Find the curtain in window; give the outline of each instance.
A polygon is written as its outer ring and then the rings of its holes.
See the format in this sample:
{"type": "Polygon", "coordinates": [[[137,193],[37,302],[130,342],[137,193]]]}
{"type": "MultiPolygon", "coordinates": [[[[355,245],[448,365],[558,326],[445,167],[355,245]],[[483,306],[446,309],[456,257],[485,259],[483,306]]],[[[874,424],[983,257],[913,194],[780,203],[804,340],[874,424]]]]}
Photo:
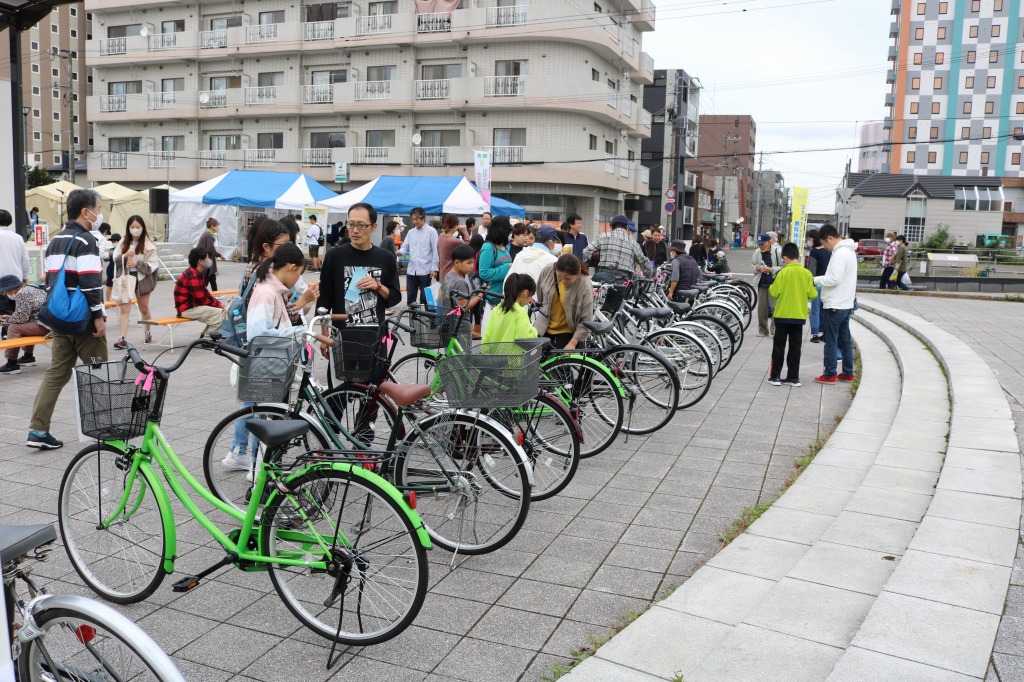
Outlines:
{"type": "Polygon", "coordinates": [[[417,14],[436,13],[444,12],[451,14],[458,6],[460,0],[414,0],[417,14]]]}

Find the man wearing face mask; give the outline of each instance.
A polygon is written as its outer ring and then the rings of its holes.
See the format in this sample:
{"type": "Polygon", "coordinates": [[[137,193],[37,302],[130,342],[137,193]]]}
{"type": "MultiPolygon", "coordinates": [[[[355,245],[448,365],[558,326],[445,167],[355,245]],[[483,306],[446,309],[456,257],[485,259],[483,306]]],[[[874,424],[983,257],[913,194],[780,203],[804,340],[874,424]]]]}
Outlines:
{"type": "Polygon", "coordinates": [[[71,377],[77,359],[85,363],[107,362],[108,356],[103,300],[103,270],[97,242],[91,232],[103,223],[100,194],[90,189],[76,189],[67,195],[67,213],[69,220],[62,231],[52,238],[45,254],[47,288],[52,288],[62,269],[69,292],[79,287],[88,303],[91,322],[87,331],[81,334],[65,334],[54,331],[51,347],[52,361],[45,373],[34,403],[26,446],[41,449],[55,449],[63,446],[63,442],[51,435],[49,431],[53,411],[58,398],[71,377]]]}
{"type": "Polygon", "coordinates": [[[205,274],[213,264],[213,260],[205,249],[198,247],[191,250],[188,256],[189,268],[183,272],[176,282],[173,291],[176,313],[181,317],[201,322],[207,325],[200,336],[204,336],[221,328],[223,311],[221,302],[212,296],[205,283],[205,274]]]}

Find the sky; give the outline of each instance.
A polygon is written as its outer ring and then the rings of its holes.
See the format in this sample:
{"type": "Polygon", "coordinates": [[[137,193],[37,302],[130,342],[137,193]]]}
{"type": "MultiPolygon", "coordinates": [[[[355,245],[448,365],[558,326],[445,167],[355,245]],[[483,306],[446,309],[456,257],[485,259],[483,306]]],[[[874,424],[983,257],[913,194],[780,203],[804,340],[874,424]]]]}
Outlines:
{"type": "Polygon", "coordinates": [[[885,102],[891,0],[655,0],[657,11],[656,31],[644,34],[643,49],[653,57],[656,69],[680,68],[700,80],[704,88],[700,105],[702,114],[750,114],[757,124],[756,152],[764,152],[764,168],[783,172],[788,187],[807,187],[810,191],[810,212],[834,212],[835,191],[850,157],[856,172],[856,150],[807,153],[781,153],[796,150],[852,147],[859,144],[858,124],[885,117],[885,102]]]}

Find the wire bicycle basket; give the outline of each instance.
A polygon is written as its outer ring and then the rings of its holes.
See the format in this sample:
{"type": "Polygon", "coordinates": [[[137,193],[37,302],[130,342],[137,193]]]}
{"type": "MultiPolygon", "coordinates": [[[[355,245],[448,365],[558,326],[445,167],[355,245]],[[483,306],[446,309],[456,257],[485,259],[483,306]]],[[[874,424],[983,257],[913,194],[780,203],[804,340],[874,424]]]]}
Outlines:
{"type": "Polygon", "coordinates": [[[457,336],[462,319],[458,308],[449,313],[440,317],[432,313],[422,312],[409,312],[410,320],[413,331],[410,335],[410,346],[426,349],[437,349],[446,348],[453,337],[457,336]]]}
{"type": "Polygon", "coordinates": [[[153,372],[141,372],[127,360],[79,366],[75,368],[78,409],[81,431],[84,435],[101,441],[126,440],[144,435],[149,419],[159,423],[158,397],[164,386],[165,379],[153,372]]]}
{"type": "Polygon", "coordinates": [[[367,382],[372,380],[383,358],[383,347],[380,326],[375,325],[348,325],[337,330],[335,336],[336,343],[332,351],[332,361],[335,377],[338,381],[367,382]]]}
{"type": "Polygon", "coordinates": [[[531,347],[530,340],[520,342],[483,344],[469,348],[464,352],[439,359],[438,366],[448,404],[457,408],[486,409],[522,406],[539,393],[541,348],[531,347]]]}
{"type": "Polygon", "coordinates": [[[301,346],[300,342],[292,337],[268,336],[260,336],[251,340],[247,345],[249,356],[242,360],[238,374],[237,397],[241,402],[286,402],[297,367],[301,346]]]}

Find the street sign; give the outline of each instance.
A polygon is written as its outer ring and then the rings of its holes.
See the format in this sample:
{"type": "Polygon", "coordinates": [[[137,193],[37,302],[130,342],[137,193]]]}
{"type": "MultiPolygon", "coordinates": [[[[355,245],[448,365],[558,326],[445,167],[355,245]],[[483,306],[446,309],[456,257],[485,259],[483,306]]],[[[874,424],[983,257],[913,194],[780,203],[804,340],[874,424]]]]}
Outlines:
{"type": "Polygon", "coordinates": [[[676,198],[676,190],[670,187],[665,192],[665,196],[668,200],[672,200],[676,198]]]}
{"type": "Polygon", "coordinates": [[[669,201],[671,202],[666,202],[664,206],[665,211],[670,214],[674,212],[676,207],[674,202],[669,201]]]}
{"type": "Polygon", "coordinates": [[[335,183],[348,183],[348,164],[344,162],[335,162],[335,183]]]}

